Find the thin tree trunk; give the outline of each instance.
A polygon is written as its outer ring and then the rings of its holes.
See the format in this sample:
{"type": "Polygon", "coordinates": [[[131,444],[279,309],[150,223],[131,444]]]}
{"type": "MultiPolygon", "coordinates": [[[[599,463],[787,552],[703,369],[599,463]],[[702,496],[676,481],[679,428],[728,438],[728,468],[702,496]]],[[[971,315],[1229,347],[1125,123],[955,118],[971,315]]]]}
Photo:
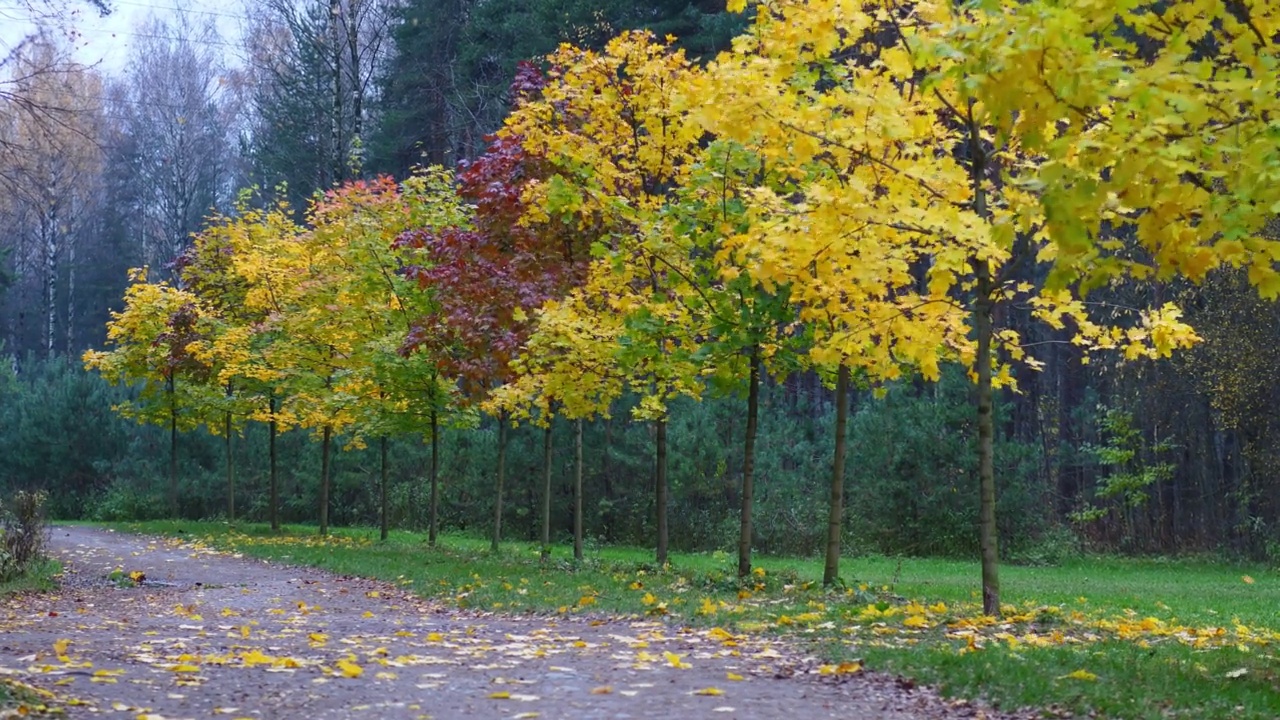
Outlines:
{"type": "MultiPolygon", "coordinates": [[[[980,507],[979,522],[983,608],[985,614],[995,616],[1000,614],[996,512],[996,493],[994,471],[994,428],[992,374],[993,315],[995,285],[987,259],[975,258],[971,260],[975,273],[974,325],[977,342],[975,361],[977,368],[977,412],[978,416],[980,507]]],[[[971,165],[971,188],[974,200],[974,211],[980,217],[989,218],[985,194],[986,158],[981,133],[972,119],[973,107],[970,101],[969,150],[973,159],[971,165]]]]}
{"type": "Polygon", "coordinates": [[[849,405],[850,369],[842,363],[838,370],[836,386],[836,412],[834,453],[830,489],[827,541],[823,582],[824,586],[831,586],[839,580],[839,567],[841,552],[845,463],[847,444],[847,424],[849,405]]]}
{"type": "Polygon", "coordinates": [[[177,469],[178,445],[177,413],[176,398],[176,379],[171,372],[168,382],[168,388],[170,403],[170,451],[168,500],[170,516],[176,519],[178,515],[178,473],[177,469]]]}
{"type": "Polygon", "coordinates": [[[225,451],[225,456],[227,487],[227,511],[229,523],[235,523],[235,489],[232,428],[232,416],[230,412],[225,412],[224,417],[225,451]]]}
{"type": "MultiPolygon", "coordinates": [[[[363,139],[363,95],[361,79],[361,67],[359,47],[360,15],[359,6],[352,2],[350,15],[344,24],[346,28],[349,62],[348,75],[351,86],[350,91],[352,95],[352,136],[354,143],[360,143],[363,139]]],[[[358,174],[361,170],[359,165],[351,167],[353,171],[358,174]]]]}
{"type": "Polygon", "coordinates": [[[326,425],[323,429],[322,444],[322,459],[320,493],[319,534],[323,536],[328,535],[330,476],[330,463],[332,428],[326,425]]]}
{"type": "Polygon", "coordinates": [[[343,97],[341,82],[342,68],[342,47],[340,43],[340,24],[342,9],[341,0],[329,0],[329,22],[332,70],[332,116],[331,120],[332,168],[333,175],[330,185],[340,184],[345,176],[345,166],[346,160],[342,141],[343,97]]]}
{"type": "Polygon", "coordinates": [[[388,538],[389,534],[388,499],[388,465],[387,461],[388,445],[387,437],[383,435],[380,439],[380,484],[379,488],[380,496],[380,539],[385,542],[388,538]]]}
{"type": "Polygon", "coordinates": [[[67,264],[68,272],[66,298],[65,327],[66,352],[68,357],[72,357],[75,352],[74,334],[75,330],[76,298],[76,241],[72,238],[68,238],[68,253],[67,264]]]}
{"type": "Polygon", "coordinates": [[[45,314],[44,347],[46,354],[46,358],[52,358],[54,354],[57,308],[57,293],[58,251],[56,238],[58,231],[57,209],[55,205],[52,211],[52,217],[47,223],[48,227],[42,232],[44,245],[45,299],[45,314]]]}
{"type": "Polygon", "coordinates": [[[667,420],[663,418],[655,422],[656,465],[655,470],[657,545],[656,554],[656,561],[659,566],[665,566],[668,561],[668,520],[667,507],[668,503],[667,470],[667,420]]]}
{"type": "Polygon", "coordinates": [[[439,435],[438,414],[434,406],[431,411],[431,451],[429,517],[429,546],[433,547],[437,544],[438,521],[438,499],[439,435]]]}
{"type": "MultiPolygon", "coordinates": [[[[225,450],[226,456],[225,461],[226,465],[228,512],[228,523],[234,523],[236,519],[235,498],[235,473],[233,436],[232,431],[232,414],[229,409],[224,415],[225,450]]],[[[226,388],[226,396],[230,404],[234,392],[232,383],[228,382],[226,388]]]]}
{"type": "Polygon", "coordinates": [[[553,447],[552,426],[550,420],[544,431],[544,478],[542,498],[542,518],[540,564],[544,565],[549,561],[550,555],[551,496],[552,482],[552,467],[553,447]]]}
{"type": "Polygon", "coordinates": [[[498,433],[498,445],[497,478],[494,508],[494,521],[491,545],[491,551],[498,552],[501,538],[503,505],[503,493],[505,477],[505,468],[507,437],[508,433],[505,413],[500,413],[498,420],[499,424],[498,433]]]}
{"type": "Polygon", "coordinates": [[[276,418],[277,400],[273,392],[269,400],[269,405],[271,416],[269,423],[269,460],[270,512],[271,528],[273,532],[279,532],[280,528],[279,508],[278,463],[277,447],[278,423],[276,418]]]}
{"type": "Polygon", "coordinates": [[[754,480],[754,454],[758,421],[758,409],[760,374],[760,351],[758,345],[751,348],[747,414],[744,448],[739,547],[738,556],[738,577],[746,577],[751,573],[752,519],[754,480]]]}
{"type": "Polygon", "coordinates": [[[583,420],[579,418],[576,422],[575,455],[574,512],[574,542],[574,557],[576,561],[583,561],[583,481],[584,473],[583,450],[583,420]]]}
{"type": "MultiPolygon", "coordinates": [[[[984,613],[994,616],[1000,614],[996,512],[996,494],[994,472],[994,428],[991,362],[992,358],[991,344],[993,335],[990,294],[992,289],[989,273],[980,271],[976,288],[978,299],[975,304],[974,319],[978,345],[975,361],[978,375],[977,400],[979,451],[980,510],[979,523],[982,572],[982,592],[984,613]]],[[[985,260],[978,264],[985,267],[985,260]]]]}

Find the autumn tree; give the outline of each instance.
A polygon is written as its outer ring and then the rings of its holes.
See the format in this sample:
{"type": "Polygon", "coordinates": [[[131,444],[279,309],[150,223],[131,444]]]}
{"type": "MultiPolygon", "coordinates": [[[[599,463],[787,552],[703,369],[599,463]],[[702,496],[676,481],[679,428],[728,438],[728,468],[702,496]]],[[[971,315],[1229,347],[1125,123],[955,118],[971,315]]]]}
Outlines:
{"type": "MultiPolygon", "coordinates": [[[[830,170],[805,182],[805,199],[815,205],[809,250],[796,253],[801,263],[809,263],[827,243],[854,242],[857,258],[888,258],[903,253],[928,259],[918,289],[882,293],[897,307],[891,313],[906,320],[903,337],[880,331],[873,344],[928,371],[951,352],[970,366],[977,384],[980,507],[984,610],[999,613],[995,503],[993,387],[1013,382],[1006,359],[1026,356],[1016,332],[994,328],[995,307],[1014,301],[1032,305],[1037,316],[1056,327],[1072,324],[1079,342],[1097,348],[1123,347],[1128,356],[1162,355],[1195,339],[1171,305],[1140,314],[1126,327],[1096,322],[1080,295],[1092,285],[1057,271],[1044,286],[1020,282],[1017,272],[1027,262],[1063,266],[1059,238],[1049,229],[1058,216],[1038,203],[1049,183],[1036,176],[1044,164],[1009,128],[1013,123],[1035,141],[1046,132],[1042,114],[1019,95],[1006,95],[1001,108],[973,92],[975,71],[991,60],[983,41],[973,41],[971,60],[946,50],[963,37],[982,37],[988,45],[1015,26],[996,8],[886,2],[850,8],[837,3],[780,2],[763,5],[752,32],[734,48],[753,61],[727,57],[717,67],[737,78],[706,98],[720,112],[718,125],[732,137],[756,138],[802,165],[824,164],[830,170]],[[970,336],[962,341],[939,333],[953,324],[927,316],[915,324],[916,309],[935,305],[967,307],[970,336]]],[[[1008,18],[1043,12],[1039,2],[1009,7],[1008,18]]],[[[787,212],[785,204],[766,198],[776,211],[787,212]]],[[[776,273],[776,267],[761,266],[762,278],[776,273]]]]}
{"type": "MultiPolygon", "coordinates": [[[[526,186],[548,173],[544,160],[529,152],[518,132],[502,132],[492,138],[484,155],[461,166],[457,194],[475,208],[468,225],[410,231],[398,242],[402,248],[419,251],[420,261],[407,269],[423,290],[434,293],[440,312],[417,318],[404,346],[411,351],[426,350],[436,358],[443,375],[457,379],[463,398],[476,406],[491,392],[513,378],[511,362],[518,355],[532,326],[528,313],[579,283],[589,255],[581,232],[548,216],[527,223],[526,186]]],[[[492,546],[496,550],[501,539],[508,413],[498,408],[498,456],[492,546]]],[[[521,65],[511,89],[520,102],[529,102],[541,92],[544,80],[532,65],[521,65]]]]}
{"type": "Polygon", "coordinates": [[[108,329],[108,344],[114,346],[111,350],[86,352],[83,358],[86,368],[97,371],[114,384],[139,385],[138,399],[120,407],[119,411],[142,422],[169,425],[170,442],[168,502],[171,516],[177,517],[179,509],[177,466],[179,431],[195,428],[204,420],[198,410],[208,406],[203,395],[207,388],[208,368],[192,352],[194,345],[204,339],[208,331],[204,309],[197,297],[164,281],[149,283],[145,268],[131,272],[131,283],[125,294],[123,310],[113,313],[108,329]]]}
{"type": "MultiPolygon", "coordinates": [[[[102,79],[91,69],[75,65],[58,65],[64,50],[50,36],[38,36],[27,43],[12,61],[15,78],[12,89],[23,100],[0,98],[0,191],[0,214],[9,229],[5,241],[22,302],[39,318],[33,334],[44,357],[52,357],[58,349],[72,351],[77,310],[77,251],[97,227],[95,220],[100,210],[102,153],[98,140],[103,120],[102,79]],[[56,119],[34,112],[26,104],[57,109],[56,119]]],[[[25,313],[19,312],[13,335],[22,335],[25,313]]]]}
{"type": "MultiPolygon", "coordinates": [[[[228,503],[228,519],[235,520],[235,469],[233,459],[233,440],[245,420],[259,420],[268,426],[269,490],[268,511],[273,531],[279,529],[279,498],[277,438],[282,426],[287,429],[289,418],[278,411],[283,389],[284,369],[271,364],[269,349],[275,335],[266,325],[269,314],[265,308],[248,304],[250,280],[238,271],[234,255],[245,252],[248,244],[298,232],[290,220],[287,206],[278,205],[264,209],[250,208],[248,193],[238,201],[235,214],[214,217],[174,264],[183,287],[202,300],[208,309],[210,332],[191,349],[194,355],[213,371],[211,380],[226,392],[205,395],[222,413],[221,431],[225,442],[228,503]]],[[[209,428],[217,433],[217,422],[209,428]]]]}
{"type": "Polygon", "coordinates": [[[601,266],[617,272],[592,272],[600,301],[587,300],[567,307],[590,308],[618,315],[615,321],[600,316],[587,321],[604,329],[618,328],[617,374],[642,396],[635,417],[654,422],[657,547],[658,562],[666,562],[667,448],[666,407],[671,398],[700,393],[699,368],[692,358],[695,323],[666,281],[681,270],[663,265],[661,256],[649,251],[645,238],[665,198],[687,173],[702,132],[682,119],[680,89],[694,71],[688,60],[642,32],[620,34],[599,53],[566,45],[547,59],[553,69],[539,99],[514,110],[504,131],[522,135],[531,151],[547,158],[554,170],[527,190],[531,211],[526,224],[559,218],[601,238],[591,247],[601,266]],[[672,353],[680,336],[687,339],[680,353],[672,353]]]}
{"type": "Polygon", "coordinates": [[[232,131],[238,107],[226,81],[226,69],[213,44],[219,41],[213,24],[197,24],[182,16],[175,25],[155,19],[143,28],[144,34],[133,50],[124,77],[108,89],[108,106],[115,119],[106,140],[119,162],[132,170],[127,194],[116,201],[128,203],[128,220],[134,237],[140,238],[139,261],[151,267],[154,275],[169,273],[171,263],[185,251],[192,234],[200,230],[206,215],[230,201],[232,131]]]}

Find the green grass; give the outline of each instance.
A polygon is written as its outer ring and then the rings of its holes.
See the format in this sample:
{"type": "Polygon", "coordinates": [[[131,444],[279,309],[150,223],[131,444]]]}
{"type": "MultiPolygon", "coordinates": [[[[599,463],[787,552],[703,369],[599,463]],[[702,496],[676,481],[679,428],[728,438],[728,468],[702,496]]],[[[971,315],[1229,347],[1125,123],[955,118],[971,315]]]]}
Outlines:
{"type": "Polygon", "coordinates": [[[1006,567],[1002,569],[1006,623],[982,618],[977,601],[979,569],[976,563],[934,559],[848,558],[843,562],[847,588],[828,592],[820,587],[821,560],[762,557],[755,564],[764,572],[741,582],[735,577],[736,558],[726,553],[673,554],[669,568],[655,568],[650,550],[620,547],[591,548],[585,562],[577,566],[563,547],[556,548],[549,567],[540,567],[535,544],[510,542],[494,555],[485,540],[449,535],[433,550],[420,535],[395,531],[388,543],[379,543],[374,529],[337,529],[327,541],[317,540],[314,528],[292,527],[275,536],[265,526],[180,522],[116,525],[128,531],[179,536],[251,555],[390,581],[451,606],[514,613],[665,615],[678,622],[784,636],[811,643],[833,661],[863,660],[868,667],[902,673],[960,697],[986,699],[1006,708],[1037,707],[1052,713],[1094,714],[1114,718],[1275,718],[1280,714],[1280,575],[1264,567],[1175,560],[1080,559],[1052,568],[1006,567]],[[973,635],[977,650],[969,651],[967,633],[973,635]]]}
{"type": "Polygon", "coordinates": [[[61,565],[56,561],[50,559],[39,562],[17,577],[0,583],[0,598],[24,592],[44,592],[56,588],[56,577],[61,570],[61,565]]]}

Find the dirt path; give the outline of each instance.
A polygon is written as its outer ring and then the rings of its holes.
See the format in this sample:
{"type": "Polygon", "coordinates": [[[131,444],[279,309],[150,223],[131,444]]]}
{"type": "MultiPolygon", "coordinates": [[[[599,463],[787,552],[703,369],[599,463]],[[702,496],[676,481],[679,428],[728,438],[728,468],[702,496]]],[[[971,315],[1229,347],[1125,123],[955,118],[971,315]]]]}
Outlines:
{"type": "Polygon", "coordinates": [[[814,662],[765,643],[637,620],[596,621],[473,615],[442,609],[383,584],[237,557],[173,540],[133,536],[95,529],[58,527],[51,534],[54,550],[67,566],[65,584],[57,593],[16,598],[0,608],[0,670],[79,703],[66,708],[70,717],[255,718],[562,718],[578,720],[613,718],[862,718],[887,720],[984,716],[970,706],[953,707],[925,690],[907,690],[893,679],[868,675],[817,675],[814,662]],[[119,587],[105,577],[119,566],[147,574],[141,587],[119,587]]]}

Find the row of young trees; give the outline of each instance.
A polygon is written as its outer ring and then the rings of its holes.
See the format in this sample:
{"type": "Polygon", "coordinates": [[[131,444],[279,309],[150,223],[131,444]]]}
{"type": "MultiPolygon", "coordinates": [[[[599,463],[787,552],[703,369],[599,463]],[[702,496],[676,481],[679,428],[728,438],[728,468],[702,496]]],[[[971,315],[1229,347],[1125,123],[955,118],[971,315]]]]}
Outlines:
{"type": "Polygon", "coordinates": [[[500,123],[508,103],[504,93],[516,60],[550,52],[560,41],[601,42],[616,29],[642,26],[678,34],[703,52],[726,43],[738,21],[717,2],[674,0],[596,3],[572,0],[274,0],[214,11],[178,9],[166,19],[151,17],[120,34],[130,50],[123,64],[86,66],[73,59],[80,44],[91,50],[107,40],[79,36],[78,18],[115,9],[108,0],[22,0],[0,12],[6,25],[32,29],[0,54],[0,215],[9,231],[0,237],[0,336],[10,354],[43,358],[76,354],[101,340],[108,309],[119,296],[127,268],[147,264],[158,279],[212,211],[230,212],[240,186],[284,187],[298,220],[314,190],[383,172],[405,178],[414,164],[450,164],[483,150],[483,135],[500,123]],[[240,38],[217,32],[238,25],[240,38]]]}
{"type": "MultiPolygon", "coordinates": [[[[427,432],[479,409],[500,419],[493,544],[501,535],[504,431],[508,423],[606,415],[624,389],[640,395],[635,418],[654,423],[658,561],[665,561],[665,431],[671,399],[717,391],[745,395],[738,571],[750,573],[754,445],[761,378],[813,367],[838,388],[826,582],[837,580],[847,389],[914,375],[935,381],[944,362],[965,364],[976,383],[984,609],[998,614],[993,391],[1014,382],[1011,361],[1027,362],[1029,349],[1017,332],[994,326],[1004,308],[1024,308],[1089,351],[1116,350],[1128,359],[1163,356],[1198,339],[1172,303],[1137,309],[1097,302],[1089,293],[1121,281],[1199,280],[1219,265],[1244,267],[1265,298],[1279,294],[1275,243],[1261,231],[1280,208],[1274,118],[1280,11],[1260,3],[1195,2],[1094,12],[1089,2],[915,3],[774,0],[756,5],[749,30],[706,67],[644,32],[623,33],[597,51],[567,45],[516,75],[513,110],[479,159],[462,165],[456,178],[434,169],[398,185],[388,180],[348,182],[315,199],[298,225],[285,204],[242,207],[198,236],[172,284],[137,277],[109,331],[117,349],[85,356],[88,364],[122,381],[148,384],[140,412],[178,427],[201,422],[228,435],[245,418],[312,430],[326,459],[336,434],[355,444],[397,432],[427,432]]],[[[320,526],[327,530],[326,473],[322,468],[320,526]]],[[[542,517],[549,517],[550,463],[542,517]]]]}

